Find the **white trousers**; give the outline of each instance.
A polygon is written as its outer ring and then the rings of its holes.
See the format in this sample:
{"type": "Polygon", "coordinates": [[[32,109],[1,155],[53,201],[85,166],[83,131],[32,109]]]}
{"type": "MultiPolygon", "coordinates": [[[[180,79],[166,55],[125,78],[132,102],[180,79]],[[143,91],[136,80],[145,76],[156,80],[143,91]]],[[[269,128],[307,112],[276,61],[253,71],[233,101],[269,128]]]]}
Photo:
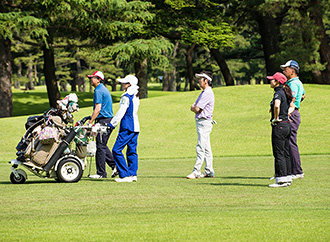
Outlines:
{"type": "Polygon", "coordinates": [[[198,136],[196,149],[197,155],[196,164],[195,164],[193,172],[200,176],[201,172],[201,168],[203,164],[203,163],[205,159],[205,169],[206,173],[213,173],[214,175],[213,164],[213,155],[211,149],[210,138],[210,134],[212,130],[213,125],[211,120],[201,119],[196,119],[197,134],[198,136]]]}

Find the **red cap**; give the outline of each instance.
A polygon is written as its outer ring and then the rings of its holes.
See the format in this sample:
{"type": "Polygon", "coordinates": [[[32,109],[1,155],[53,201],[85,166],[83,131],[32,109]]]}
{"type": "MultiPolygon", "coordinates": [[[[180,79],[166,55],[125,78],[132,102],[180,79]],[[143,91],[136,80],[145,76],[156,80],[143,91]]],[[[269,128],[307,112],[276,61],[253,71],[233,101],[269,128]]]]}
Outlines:
{"type": "Polygon", "coordinates": [[[272,76],[267,76],[267,79],[273,80],[274,79],[278,81],[282,84],[285,84],[287,80],[286,76],[279,72],[277,72],[272,76]]]}
{"type": "Polygon", "coordinates": [[[103,80],[104,80],[104,76],[102,72],[100,71],[96,71],[91,75],[87,75],[88,78],[94,77],[98,77],[102,79],[103,80]]]}

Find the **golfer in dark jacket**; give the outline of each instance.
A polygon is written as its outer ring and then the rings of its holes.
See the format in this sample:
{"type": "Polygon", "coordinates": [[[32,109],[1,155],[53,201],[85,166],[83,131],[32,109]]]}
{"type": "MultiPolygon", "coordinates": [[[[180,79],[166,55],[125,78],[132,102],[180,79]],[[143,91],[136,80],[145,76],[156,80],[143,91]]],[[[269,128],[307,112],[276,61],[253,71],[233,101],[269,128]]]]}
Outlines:
{"type": "Polygon", "coordinates": [[[290,138],[291,126],[288,118],[288,114],[290,105],[292,99],[291,90],[287,85],[284,89],[283,83],[284,85],[287,79],[282,73],[277,72],[272,76],[267,76],[270,81],[271,88],[273,88],[275,92],[272,100],[270,104],[271,108],[272,141],[272,145],[274,158],[276,183],[268,186],[271,187],[285,187],[291,185],[292,181],[291,170],[291,164],[289,150],[289,142],[290,138]]]}

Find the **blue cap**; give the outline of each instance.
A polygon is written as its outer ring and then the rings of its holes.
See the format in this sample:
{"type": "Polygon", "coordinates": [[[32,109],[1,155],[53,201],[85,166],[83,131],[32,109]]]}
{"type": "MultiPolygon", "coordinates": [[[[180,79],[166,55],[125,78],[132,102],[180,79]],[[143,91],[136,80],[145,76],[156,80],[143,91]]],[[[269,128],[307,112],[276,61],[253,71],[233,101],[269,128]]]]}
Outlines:
{"type": "Polygon", "coordinates": [[[290,60],[285,63],[286,64],[279,66],[283,69],[287,68],[285,67],[290,67],[296,69],[298,72],[299,70],[299,66],[297,62],[293,60],[290,60]]]}

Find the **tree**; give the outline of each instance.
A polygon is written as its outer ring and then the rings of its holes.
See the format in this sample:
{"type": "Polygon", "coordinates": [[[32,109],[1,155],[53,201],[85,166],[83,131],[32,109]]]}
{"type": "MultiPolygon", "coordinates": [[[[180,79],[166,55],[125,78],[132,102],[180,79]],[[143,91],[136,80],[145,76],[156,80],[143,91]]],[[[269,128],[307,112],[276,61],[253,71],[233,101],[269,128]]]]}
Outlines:
{"type": "Polygon", "coordinates": [[[112,46],[109,46],[101,50],[102,55],[108,54],[114,57],[122,63],[126,63],[130,62],[134,63],[135,74],[139,80],[140,94],[140,98],[147,98],[148,96],[147,79],[148,81],[147,67],[148,63],[155,65],[165,66],[169,64],[168,59],[162,54],[164,50],[165,51],[170,53],[173,47],[173,45],[167,40],[163,38],[154,38],[150,39],[134,39],[130,41],[123,43],[117,43],[112,46]]]}
{"type": "Polygon", "coordinates": [[[0,95],[1,101],[0,110],[0,117],[7,117],[12,115],[12,105],[11,82],[12,73],[11,58],[12,58],[11,51],[11,45],[13,38],[21,33],[27,32],[30,37],[40,37],[42,38],[46,36],[46,32],[42,29],[43,23],[36,18],[28,14],[30,13],[26,11],[22,11],[14,4],[12,2],[2,1],[0,4],[0,95]],[[17,9],[14,12],[13,9],[17,9]]]}
{"type": "MultiPolygon", "coordinates": [[[[283,41],[281,43],[281,52],[279,58],[296,59],[301,67],[302,74],[309,71],[312,78],[312,82],[322,84],[330,84],[330,49],[328,41],[328,37],[326,34],[323,20],[329,10],[329,5],[327,1],[309,1],[295,1],[294,4],[290,5],[285,2],[283,2],[288,9],[287,15],[281,28],[283,41]]],[[[305,82],[309,77],[305,77],[305,82]]]]}
{"type": "Polygon", "coordinates": [[[12,115],[12,101],[11,80],[12,71],[11,62],[11,50],[10,52],[11,43],[9,39],[7,38],[3,38],[0,34],[0,117],[11,117],[12,115]]]}
{"type": "Polygon", "coordinates": [[[43,51],[44,63],[44,71],[50,106],[56,107],[56,101],[61,97],[58,89],[54,56],[54,49],[59,47],[55,45],[57,39],[63,37],[67,41],[67,45],[75,45],[76,40],[82,40],[91,36],[96,40],[99,45],[107,45],[115,41],[115,37],[129,36],[140,31],[145,21],[152,18],[147,10],[150,5],[149,2],[117,0],[106,1],[100,0],[96,0],[92,2],[88,1],[73,0],[68,2],[64,0],[34,1],[24,1],[24,0],[15,5],[8,1],[4,3],[5,11],[0,18],[0,26],[3,25],[7,27],[7,33],[2,36],[11,39],[15,37],[19,37],[18,30],[28,30],[27,26],[34,28],[29,33],[33,45],[39,45],[43,51]],[[22,17],[19,18],[15,16],[22,16],[27,18],[31,22],[25,21],[25,25],[21,24],[22,17]],[[17,20],[21,20],[16,27],[17,20]],[[14,31],[10,30],[15,26],[14,31]],[[22,25],[22,28],[17,27],[22,25]]]}
{"type": "MultiPolygon", "coordinates": [[[[205,0],[199,1],[168,0],[164,2],[155,0],[153,1],[156,5],[157,31],[164,36],[173,40],[179,40],[188,46],[186,54],[187,72],[191,90],[198,88],[193,74],[193,54],[196,46],[201,46],[210,49],[215,49],[231,45],[232,36],[232,31],[223,14],[224,6],[228,1],[224,1],[223,4],[216,1],[205,0]]],[[[229,70],[222,67],[222,70],[229,72],[229,70]]],[[[233,83],[228,79],[227,84],[233,83]]],[[[230,76],[230,72],[228,75],[224,75],[225,77],[230,76]]]]}

